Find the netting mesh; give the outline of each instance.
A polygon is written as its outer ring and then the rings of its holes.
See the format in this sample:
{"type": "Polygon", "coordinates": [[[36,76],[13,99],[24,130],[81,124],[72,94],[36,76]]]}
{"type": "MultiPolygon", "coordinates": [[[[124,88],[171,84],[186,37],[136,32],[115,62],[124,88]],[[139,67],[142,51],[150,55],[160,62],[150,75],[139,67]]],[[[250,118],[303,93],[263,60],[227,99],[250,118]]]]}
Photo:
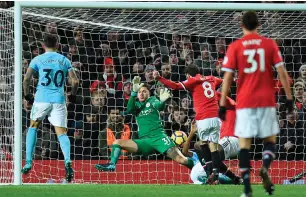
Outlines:
{"type": "Polygon", "coordinates": [[[12,158],[14,126],[13,119],[13,114],[14,76],[14,55],[13,57],[14,51],[13,24],[13,15],[10,13],[0,11],[0,50],[0,183],[8,183],[12,182],[13,172],[13,168],[11,160],[12,158]]]}
{"type": "MultiPolygon", "coordinates": [[[[131,92],[130,80],[136,75],[140,75],[143,81],[149,85],[152,94],[157,94],[162,86],[152,79],[152,70],[160,70],[163,77],[176,81],[185,81],[184,68],[190,64],[195,64],[202,68],[203,74],[221,77],[220,67],[228,45],[235,39],[241,36],[239,23],[242,12],[236,11],[186,11],[87,9],[75,9],[25,8],[23,12],[23,73],[35,56],[43,53],[42,40],[44,32],[58,34],[60,42],[58,51],[70,59],[81,81],[76,104],[68,103],[68,133],[71,143],[71,154],[76,172],[75,182],[86,183],[96,182],[105,183],[190,183],[188,169],[169,160],[161,154],[156,154],[146,157],[135,154],[123,154],[119,162],[116,173],[98,173],[93,166],[97,163],[106,163],[110,156],[110,147],[111,141],[108,135],[109,130],[114,131],[115,138],[122,138],[121,133],[126,132],[130,139],[138,139],[135,117],[129,116],[114,118],[115,114],[125,109],[131,92]]],[[[305,12],[266,12],[260,11],[259,15],[262,26],[260,30],[263,35],[274,38],[279,46],[292,80],[296,99],[296,116],[286,114],[282,98],[284,94],[275,75],[277,90],[278,110],[281,130],[277,144],[277,159],[272,168],[272,177],[275,183],[285,183],[287,178],[305,169],[306,123],[306,103],[304,91],[297,91],[300,87],[305,88],[306,74],[306,66],[302,66],[306,59],[305,24],[305,12]],[[287,150],[284,145],[290,141],[294,145],[287,150]]],[[[39,130],[33,172],[22,179],[27,183],[62,182],[64,177],[63,158],[56,136],[49,122],[45,120],[39,130]]],[[[167,103],[165,111],[160,114],[168,136],[178,129],[188,133],[194,115],[191,96],[183,91],[173,91],[173,99],[167,103]]],[[[13,52],[12,38],[1,34],[1,46],[7,47],[7,51],[0,47],[1,63],[0,67],[7,73],[1,74],[6,88],[1,95],[5,95],[5,110],[1,112],[12,112],[12,107],[8,106],[13,87],[12,72],[13,63],[9,51],[13,52]]],[[[11,155],[12,121],[12,114],[1,115],[1,121],[6,121],[1,148],[11,155]]],[[[259,168],[263,147],[261,141],[254,140],[251,148],[252,164],[255,170],[259,168]]],[[[23,114],[23,156],[25,156],[25,137],[29,121],[29,110],[24,105],[23,114]]],[[[3,160],[0,169],[1,173],[8,173],[1,177],[11,177],[11,161],[3,160]]],[[[4,27],[10,27],[12,19],[9,11],[0,10],[4,27]]],[[[227,162],[237,173],[237,161],[234,157],[227,162]]],[[[236,86],[234,82],[230,95],[234,100],[236,96],[236,86]]],[[[37,76],[32,80],[31,91],[35,92],[37,76]]],[[[259,178],[255,175],[252,181],[259,182],[259,178]]],[[[7,33],[12,35],[12,29],[6,29],[7,33]]],[[[0,183],[12,181],[0,179],[0,183]]],[[[70,92],[69,81],[66,90],[70,92]]]]}

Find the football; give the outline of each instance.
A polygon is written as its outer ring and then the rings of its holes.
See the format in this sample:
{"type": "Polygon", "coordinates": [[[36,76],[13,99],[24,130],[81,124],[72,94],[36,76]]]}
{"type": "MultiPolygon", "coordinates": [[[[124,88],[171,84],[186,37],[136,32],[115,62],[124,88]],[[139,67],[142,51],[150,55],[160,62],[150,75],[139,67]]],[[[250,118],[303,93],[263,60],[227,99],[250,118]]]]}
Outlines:
{"type": "Polygon", "coordinates": [[[183,147],[184,142],[188,141],[187,140],[187,134],[185,132],[181,131],[176,131],[172,134],[171,138],[175,143],[177,145],[181,147],[183,147]]]}

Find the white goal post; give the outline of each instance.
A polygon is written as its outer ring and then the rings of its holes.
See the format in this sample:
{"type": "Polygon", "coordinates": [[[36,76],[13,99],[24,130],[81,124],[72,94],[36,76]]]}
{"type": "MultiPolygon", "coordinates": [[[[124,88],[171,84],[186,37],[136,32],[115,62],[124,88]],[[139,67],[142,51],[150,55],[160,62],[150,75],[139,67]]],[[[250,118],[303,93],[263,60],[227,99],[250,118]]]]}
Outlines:
{"type": "MultiPolygon", "coordinates": [[[[197,3],[175,2],[86,2],[86,3],[78,1],[72,2],[61,1],[57,2],[41,1],[15,1],[14,14],[14,46],[15,50],[14,63],[15,78],[14,79],[14,150],[13,154],[14,170],[14,185],[21,185],[22,183],[21,169],[22,161],[22,105],[23,101],[22,96],[22,8],[26,8],[30,7],[37,8],[94,8],[117,9],[149,10],[203,10],[216,10],[243,11],[247,10],[264,11],[306,11],[306,4],[285,4],[247,3],[197,3]]],[[[108,26],[112,24],[104,24],[108,26]]]]}

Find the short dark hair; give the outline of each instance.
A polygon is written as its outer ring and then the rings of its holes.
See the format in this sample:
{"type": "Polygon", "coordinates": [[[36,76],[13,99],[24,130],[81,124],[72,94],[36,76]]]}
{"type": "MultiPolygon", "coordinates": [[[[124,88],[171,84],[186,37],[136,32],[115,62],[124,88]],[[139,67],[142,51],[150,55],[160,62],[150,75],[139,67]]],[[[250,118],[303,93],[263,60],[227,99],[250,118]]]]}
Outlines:
{"type": "Polygon", "coordinates": [[[58,40],[57,35],[51,34],[45,34],[44,37],[44,45],[48,48],[56,48],[56,47],[58,40]]]}
{"type": "Polygon", "coordinates": [[[123,109],[122,107],[115,106],[117,107],[108,107],[108,114],[110,114],[112,110],[117,111],[118,110],[120,114],[120,112],[124,110],[123,109]]]}
{"type": "Polygon", "coordinates": [[[145,84],[141,87],[144,87],[148,89],[150,92],[150,86],[148,84],[144,83],[145,84]]]}
{"type": "Polygon", "coordinates": [[[257,12],[249,11],[245,13],[244,14],[242,18],[242,23],[245,28],[250,31],[254,30],[259,26],[259,22],[258,17],[256,13],[257,12]]]}
{"type": "Polygon", "coordinates": [[[173,107],[173,112],[177,111],[181,112],[185,112],[183,113],[187,114],[187,111],[184,109],[176,105],[174,106],[173,107]]]}
{"type": "Polygon", "coordinates": [[[193,77],[198,74],[200,74],[200,70],[198,66],[191,64],[192,65],[187,65],[189,66],[185,67],[185,73],[191,75],[193,77]]]}

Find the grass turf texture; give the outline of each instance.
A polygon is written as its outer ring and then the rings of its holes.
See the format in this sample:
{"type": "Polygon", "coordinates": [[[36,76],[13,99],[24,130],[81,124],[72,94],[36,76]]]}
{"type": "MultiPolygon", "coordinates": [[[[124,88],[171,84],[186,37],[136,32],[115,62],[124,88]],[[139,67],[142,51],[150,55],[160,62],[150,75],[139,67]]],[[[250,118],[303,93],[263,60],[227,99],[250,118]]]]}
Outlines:
{"type": "MultiPolygon", "coordinates": [[[[68,184],[64,185],[34,185],[12,186],[0,186],[0,196],[7,197],[94,197],[98,196],[113,197],[139,197],[143,196],[148,197],[186,197],[190,196],[195,197],[205,197],[203,196],[212,197],[239,197],[242,191],[242,186],[228,185],[218,185],[214,186],[202,185],[111,185],[95,184],[81,185],[75,184],[71,185],[68,184]]],[[[301,197],[306,196],[306,186],[300,185],[277,185],[274,197],[301,197]]],[[[266,196],[261,185],[253,185],[253,196],[256,197],[266,196]]]]}

